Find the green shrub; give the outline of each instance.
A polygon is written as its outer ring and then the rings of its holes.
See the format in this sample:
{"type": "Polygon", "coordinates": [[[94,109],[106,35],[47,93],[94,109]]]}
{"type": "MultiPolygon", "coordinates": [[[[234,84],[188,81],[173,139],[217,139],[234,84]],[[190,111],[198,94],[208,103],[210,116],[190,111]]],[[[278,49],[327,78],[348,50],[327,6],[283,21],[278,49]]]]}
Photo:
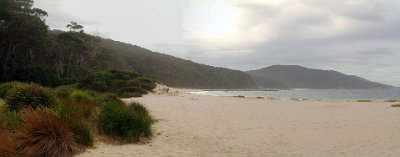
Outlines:
{"type": "Polygon", "coordinates": [[[105,93],[107,94],[102,94],[101,96],[96,99],[96,104],[99,106],[101,106],[109,104],[120,106],[125,106],[125,104],[122,100],[121,101],[117,95],[109,93],[105,93]]]}
{"type": "Polygon", "coordinates": [[[90,131],[85,125],[81,124],[75,124],[71,126],[71,129],[74,134],[75,140],[75,142],[79,144],[84,146],[91,147],[93,146],[93,138],[90,131]]]}
{"type": "Polygon", "coordinates": [[[77,90],[78,84],[74,84],[70,85],[60,86],[54,89],[54,92],[57,97],[67,98],[70,94],[71,93],[75,90],[77,90]]]}
{"type": "Polygon", "coordinates": [[[6,110],[6,105],[4,100],[2,99],[0,99],[0,111],[4,110],[5,108],[6,110]]]}
{"type": "Polygon", "coordinates": [[[4,99],[11,89],[21,84],[22,83],[17,82],[13,81],[15,82],[7,82],[0,84],[0,98],[3,98],[4,99]]]}
{"type": "Polygon", "coordinates": [[[6,97],[6,103],[8,108],[13,111],[18,111],[23,107],[30,107],[34,108],[41,107],[46,107],[51,108],[56,106],[57,104],[57,100],[56,98],[50,89],[34,84],[30,83],[32,84],[27,84],[19,85],[15,87],[10,90],[6,97]]]}
{"type": "Polygon", "coordinates": [[[67,99],[61,99],[61,104],[58,113],[58,117],[62,120],[68,124],[74,134],[75,140],[75,142],[84,146],[93,146],[93,138],[88,127],[84,125],[87,124],[92,123],[91,119],[96,119],[94,118],[90,118],[96,114],[93,114],[97,111],[96,106],[96,104],[92,102],[82,101],[78,101],[67,99]]]}
{"type": "Polygon", "coordinates": [[[139,141],[140,137],[151,137],[151,125],[153,121],[149,114],[147,110],[139,104],[132,104],[128,107],[119,106],[113,105],[107,105],[103,106],[99,118],[99,128],[102,133],[116,137],[120,139],[125,142],[135,142],[139,141]]]}
{"type": "Polygon", "coordinates": [[[131,111],[138,114],[146,117],[150,119],[151,119],[150,115],[146,107],[142,105],[139,103],[131,103],[128,107],[131,111]]]}
{"type": "Polygon", "coordinates": [[[134,96],[145,94],[150,91],[156,87],[155,80],[150,78],[144,77],[135,73],[124,71],[109,70],[111,71],[103,71],[94,73],[84,79],[80,83],[80,87],[84,89],[89,89],[100,92],[110,92],[116,94],[120,96],[127,97],[132,95],[136,95],[134,96]]]}
{"type": "Polygon", "coordinates": [[[65,121],[70,122],[78,121],[82,121],[90,119],[96,113],[97,109],[96,110],[96,105],[94,102],[84,101],[77,101],[66,99],[62,99],[61,102],[60,108],[58,112],[59,117],[65,121]]]}
{"type": "Polygon", "coordinates": [[[15,130],[17,126],[23,122],[23,120],[19,114],[18,114],[14,111],[10,111],[6,109],[7,110],[1,110],[0,113],[0,132],[6,130],[11,130],[11,131],[15,130]]]}
{"type": "Polygon", "coordinates": [[[92,91],[75,90],[73,90],[68,96],[69,99],[77,101],[95,101],[96,98],[98,94],[92,91]]]}
{"type": "Polygon", "coordinates": [[[123,87],[122,90],[122,92],[135,93],[143,94],[147,94],[147,90],[144,89],[140,87],[123,87]]]}

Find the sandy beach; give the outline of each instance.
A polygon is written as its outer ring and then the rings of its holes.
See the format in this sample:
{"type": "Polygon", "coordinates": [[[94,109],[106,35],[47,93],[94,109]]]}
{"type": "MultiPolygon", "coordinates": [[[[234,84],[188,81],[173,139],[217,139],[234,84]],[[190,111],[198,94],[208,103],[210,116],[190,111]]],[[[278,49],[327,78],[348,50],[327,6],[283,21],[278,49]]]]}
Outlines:
{"type": "Polygon", "coordinates": [[[148,144],[134,144],[118,146],[101,143],[96,143],[94,149],[89,149],[79,157],[118,157],[122,156],[137,157],[275,157],[398,157],[400,153],[400,108],[390,107],[394,103],[380,102],[334,102],[312,101],[274,100],[247,98],[221,97],[204,96],[189,94],[192,90],[174,89],[179,91],[176,96],[165,94],[161,95],[153,94],[147,95],[141,98],[135,98],[124,100],[141,102],[149,109],[158,122],[154,124],[154,136],[148,144]]]}

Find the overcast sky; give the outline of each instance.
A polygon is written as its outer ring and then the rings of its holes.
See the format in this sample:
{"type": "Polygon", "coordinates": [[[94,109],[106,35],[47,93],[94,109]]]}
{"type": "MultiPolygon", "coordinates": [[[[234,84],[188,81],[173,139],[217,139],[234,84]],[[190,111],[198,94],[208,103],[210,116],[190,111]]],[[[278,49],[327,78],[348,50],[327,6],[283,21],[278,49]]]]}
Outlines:
{"type": "Polygon", "coordinates": [[[46,20],[51,29],[66,30],[65,25],[72,20],[84,25],[87,33],[94,34],[144,47],[151,50],[210,65],[241,70],[252,70],[276,64],[295,64],[313,68],[335,70],[348,74],[354,74],[375,81],[400,86],[400,0],[394,0],[112,0],[35,0],[35,6],[45,10],[50,14],[46,20]]]}

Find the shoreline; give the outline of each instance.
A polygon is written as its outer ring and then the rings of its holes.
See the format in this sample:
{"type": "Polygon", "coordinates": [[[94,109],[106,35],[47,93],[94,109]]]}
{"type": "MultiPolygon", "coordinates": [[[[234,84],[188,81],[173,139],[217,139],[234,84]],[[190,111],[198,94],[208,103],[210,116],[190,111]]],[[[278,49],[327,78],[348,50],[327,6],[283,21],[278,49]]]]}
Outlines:
{"type": "Polygon", "coordinates": [[[103,156],[108,157],[131,156],[135,157],[168,156],[178,157],[197,156],[201,157],[218,156],[259,156],[294,157],[298,156],[317,157],[325,156],[350,157],[358,156],[369,157],[381,156],[394,157],[400,155],[400,137],[397,133],[400,129],[400,109],[389,106],[394,102],[332,102],[307,100],[303,101],[224,97],[216,97],[190,94],[187,92],[200,90],[170,88],[169,93],[156,93],[137,98],[124,99],[125,102],[134,101],[144,104],[158,121],[154,125],[154,136],[148,144],[115,145],[96,143],[94,149],[89,149],[79,157],[88,157],[103,156]]]}
{"type": "MultiPolygon", "coordinates": [[[[252,98],[254,98],[273,100],[284,100],[305,101],[309,100],[312,101],[345,102],[400,102],[400,97],[392,95],[394,97],[384,98],[366,98],[369,96],[356,98],[355,97],[351,98],[344,98],[344,95],[348,95],[355,91],[347,93],[343,95],[337,95],[330,98],[325,96],[335,93],[323,93],[325,98],[310,98],[312,94],[316,94],[314,90],[320,90],[325,91],[323,90],[331,91],[337,89],[303,89],[308,90],[313,92],[304,95],[297,93],[282,93],[275,95],[274,94],[260,93],[258,92],[270,92],[275,93],[273,92],[288,91],[299,91],[294,89],[292,90],[279,90],[275,91],[271,90],[210,90],[198,89],[194,89],[188,93],[192,94],[205,96],[228,97],[252,98]],[[291,97],[286,97],[290,95],[294,95],[291,97]],[[246,93],[248,92],[256,92],[254,93],[246,93]]],[[[362,89],[349,89],[350,91],[353,90],[357,91],[362,89]]],[[[341,88],[336,90],[342,90],[341,88]]],[[[191,90],[190,88],[186,90],[191,90]]],[[[387,94],[386,92],[382,94],[387,94]]],[[[351,95],[347,97],[352,97],[351,95]]]]}

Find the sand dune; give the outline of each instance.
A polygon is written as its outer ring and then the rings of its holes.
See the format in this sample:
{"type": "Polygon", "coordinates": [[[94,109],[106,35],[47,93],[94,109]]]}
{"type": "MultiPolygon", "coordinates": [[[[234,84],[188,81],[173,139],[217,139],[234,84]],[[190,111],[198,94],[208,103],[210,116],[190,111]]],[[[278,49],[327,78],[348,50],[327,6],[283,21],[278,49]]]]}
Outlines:
{"type": "Polygon", "coordinates": [[[159,121],[154,125],[155,137],[147,144],[135,144],[119,146],[114,146],[101,143],[97,143],[95,149],[90,149],[79,157],[118,157],[122,156],[139,157],[268,157],[398,157],[400,153],[400,108],[390,108],[391,103],[377,102],[366,103],[348,102],[293,101],[224,97],[203,96],[188,94],[188,90],[179,90],[179,94],[175,96],[165,94],[161,95],[148,95],[142,98],[129,99],[125,101],[138,101],[143,103],[159,121]]]}

